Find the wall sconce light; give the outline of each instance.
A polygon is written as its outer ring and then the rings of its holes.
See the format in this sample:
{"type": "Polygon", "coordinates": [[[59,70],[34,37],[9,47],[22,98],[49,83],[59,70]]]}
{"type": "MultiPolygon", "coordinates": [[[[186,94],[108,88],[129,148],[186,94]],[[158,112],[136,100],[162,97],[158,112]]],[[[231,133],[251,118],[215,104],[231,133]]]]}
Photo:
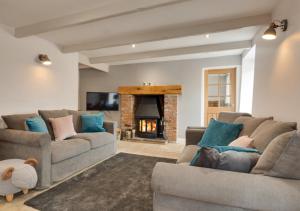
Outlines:
{"type": "Polygon", "coordinates": [[[52,63],[47,54],[39,54],[38,57],[38,61],[42,64],[48,66],[52,64],[52,63]]]}
{"type": "Polygon", "coordinates": [[[276,39],[277,35],[276,37],[276,28],[281,28],[282,31],[286,31],[288,27],[288,20],[286,19],[279,21],[274,21],[270,24],[269,28],[265,31],[262,37],[263,39],[268,40],[272,40],[276,39]]]}

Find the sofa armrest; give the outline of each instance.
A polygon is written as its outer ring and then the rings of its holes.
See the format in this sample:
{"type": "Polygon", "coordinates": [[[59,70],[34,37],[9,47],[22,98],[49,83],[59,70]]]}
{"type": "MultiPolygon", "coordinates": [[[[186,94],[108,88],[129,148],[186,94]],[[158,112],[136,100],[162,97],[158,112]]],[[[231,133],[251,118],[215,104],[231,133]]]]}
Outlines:
{"type": "Polygon", "coordinates": [[[216,204],[253,210],[300,210],[300,205],[299,201],[300,195],[300,180],[291,180],[265,176],[212,169],[173,164],[165,163],[157,163],[153,171],[152,180],[152,188],[154,192],[173,196],[188,199],[216,204]]]}
{"type": "Polygon", "coordinates": [[[106,129],[106,131],[116,136],[116,132],[117,126],[118,126],[116,121],[105,121],[103,125],[104,129],[106,129]]]}
{"type": "Polygon", "coordinates": [[[49,134],[45,133],[39,133],[27,131],[18,130],[8,129],[3,129],[1,130],[0,131],[0,141],[5,142],[7,142],[15,144],[26,145],[36,147],[40,147],[51,143],[51,139],[49,134]]]}
{"type": "Polygon", "coordinates": [[[186,132],[186,145],[197,145],[201,139],[206,129],[205,127],[187,127],[186,132]]]}
{"type": "Polygon", "coordinates": [[[0,130],[0,160],[5,159],[12,159],[16,158],[25,160],[29,158],[34,158],[38,160],[38,164],[36,168],[38,176],[38,181],[37,188],[49,187],[51,183],[51,139],[49,134],[41,133],[35,133],[27,131],[14,130],[8,129],[0,130]]]}

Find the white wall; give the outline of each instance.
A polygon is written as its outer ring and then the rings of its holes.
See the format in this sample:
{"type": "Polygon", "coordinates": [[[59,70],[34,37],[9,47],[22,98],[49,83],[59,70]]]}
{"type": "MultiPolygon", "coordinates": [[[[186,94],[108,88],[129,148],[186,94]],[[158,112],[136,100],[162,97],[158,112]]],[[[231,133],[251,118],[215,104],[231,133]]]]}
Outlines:
{"type": "Polygon", "coordinates": [[[34,112],[38,109],[50,109],[63,108],[78,109],[78,85],[79,81],[78,64],[78,54],[62,54],[56,46],[45,40],[35,37],[31,37],[19,39],[15,38],[9,33],[9,29],[0,24],[0,115],[7,114],[34,112]],[[52,61],[52,65],[48,67],[38,64],[35,60],[39,53],[46,53],[52,61]]]}
{"type": "Polygon", "coordinates": [[[240,97],[240,102],[239,111],[241,112],[252,113],[253,93],[254,80],[255,62],[255,57],[256,47],[254,46],[248,51],[243,55],[242,60],[241,82],[240,97]]]}
{"type": "Polygon", "coordinates": [[[287,32],[282,32],[278,30],[278,35],[277,40],[271,41],[264,40],[259,36],[255,39],[256,47],[255,76],[253,106],[253,114],[260,116],[267,116],[272,115],[279,120],[288,121],[297,121],[300,125],[300,20],[300,0],[281,0],[277,7],[273,13],[273,18],[278,19],[287,18],[289,22],[289,27],[287,32]]]}
{"type": "Polygon", "coordinates": [[[179,126],[179,138],[183,139],[185,136],[185,130],[187,126],[201,126],[201,111],[203,104],[201,97],[202,87],[202,72],[204,68],[215,67],[235,66],[241,64],[241,56],[227,56],[229,57],[224,57],[205,59],[179,61],[163,62],[139,64],[112,66],[110,72],[106,73],[95,70],[80,70],[80,109],[85,109],[87,91],[117,91],[118,86],[138,85],[142,85],[143,82],[152,82],[153,85],[166,85],[177,84],[182,85],[183,93],[179,98],[179,114],[178,118],[179,126]]]}

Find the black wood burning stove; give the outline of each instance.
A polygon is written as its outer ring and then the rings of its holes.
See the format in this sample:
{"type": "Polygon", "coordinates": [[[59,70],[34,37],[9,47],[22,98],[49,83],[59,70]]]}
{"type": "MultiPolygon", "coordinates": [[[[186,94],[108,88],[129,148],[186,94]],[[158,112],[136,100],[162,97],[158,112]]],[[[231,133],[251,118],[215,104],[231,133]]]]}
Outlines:
{"type": "Polygon", "coordinates": [[[163,126],[162,122],[163,118],[163,114],[162,107],[161,103],[160,96],[137,96],[136,103],[136,110],[135,114],[136,124],[136,134],[138,137],[154,139],[157,138],[162,137],[163,133],[163,126]]]}

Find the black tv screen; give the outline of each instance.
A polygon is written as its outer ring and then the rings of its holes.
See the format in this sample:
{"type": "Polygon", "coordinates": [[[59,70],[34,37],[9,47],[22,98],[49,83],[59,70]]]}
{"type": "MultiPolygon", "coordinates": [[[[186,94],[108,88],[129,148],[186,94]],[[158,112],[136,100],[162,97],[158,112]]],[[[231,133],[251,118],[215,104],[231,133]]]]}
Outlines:
{"type": "Polygon", "coordinates": [[[87,92],[86,102],[86,106],[87,110],[92,110],[111,111],[115,111],[119,110],[119,96],[117,93],[107,92],[87,92]]]}

